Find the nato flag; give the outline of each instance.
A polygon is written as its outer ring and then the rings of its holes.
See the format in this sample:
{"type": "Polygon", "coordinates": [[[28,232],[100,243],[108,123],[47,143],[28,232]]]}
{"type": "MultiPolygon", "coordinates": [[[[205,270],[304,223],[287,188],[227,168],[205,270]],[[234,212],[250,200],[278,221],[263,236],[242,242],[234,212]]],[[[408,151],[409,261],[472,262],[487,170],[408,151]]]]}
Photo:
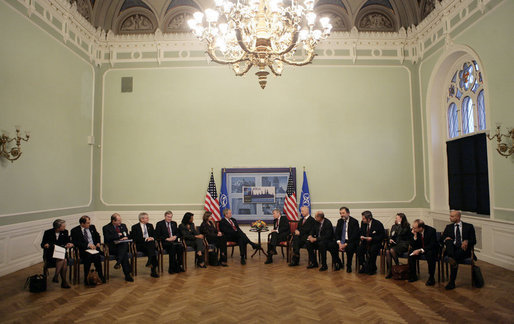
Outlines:
{"type": "Polygon", "coordinates": [[[222,175],[222,181],[221,190],[219,198],[220,208],[221,217],[223,218],[224,217],[223,210],[226,209],[230,209],[230,205],[229,200],[227,186],[226,181],[227,183],[227,176],[225,171],[223,168],[222,175]]]}
{"type": "Polygon", "coordinates": [[[303,175],[303,182],[302,189],[300,197],[300,209],[301,211],[301,207],[306,206],[309,210],[309,214],[311,214],[311,202],[310,195],[307,178],[306,173],[304,170],[303,175]]]}

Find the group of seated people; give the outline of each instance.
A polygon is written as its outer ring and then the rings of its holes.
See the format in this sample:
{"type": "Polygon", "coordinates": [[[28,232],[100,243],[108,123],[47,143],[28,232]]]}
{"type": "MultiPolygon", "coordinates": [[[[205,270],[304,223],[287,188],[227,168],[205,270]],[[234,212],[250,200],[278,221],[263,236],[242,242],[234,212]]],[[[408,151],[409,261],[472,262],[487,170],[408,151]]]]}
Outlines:
{"type": "MultiPolygon", "coordinates": [[[[320,271],[327,271],[327,251],[331,253],[335,272],[344,267],[338,253],[345,253],[347,258],[346,269],[348,273],[352,272],[352,260],[355,252],[359,261],[359,273],[373,275],[377,273],[376,260],[381,249],[386,248],[386,260],[389,271],[385,278],[391,278],[392,261],[399,265],[399,257],[408,252],[409,282],[417,281],[416,262],[422,255],[427,260],[429,269],[429,278],[425,285],[431,286],[435,284],[434,275],[436,262],[441,246],[445,246],[446,255],[451,268],[450,280],[445,289],[454,289],[459,262],[470,257],[476,239],[473,225],[461,222],[461,212],[451,210],[450,217],[451,224],[446,227],[438,243],[436,236],[436,230],[419,219],[415,220],[411,227],[404,213],[398,213],[387,240],[383,224],[374,218],[370,211],[362,212],[361,224],[351,216],[348,207],[340,207],[340,217],[335,228],[322,211],[316,212],[315,217],[311,217],[307,207],[301,207],[301,217],[293,234],[288,219],[279,209],[273,210],[273,227],[270,234],[265,264],[271,264],[281,242],[290,240],[292,248],[292,256],[289,266],[299,266],[300,248],[306,248],[308,252],[308,269],[318,268],[317,249],[321,263],[320,271]]],[[[205,254],[207,244],[213,244],[219,251],[219,265],[227,266],[227,241],[236,242],[239,247],[242,265],[246,264],[247,245],[259,250],[259,245],[251,241],[239,226],[230,209],[224,209],[222,220],[217,224],[209,211],[204,212],[202,225],[197,229],[194,223],[194,215],[189,212],[185,213],[179,226],[174,222],[172,211],[165,211],[163,220],[157,222],[155,229],[149,221],[149,215],[144,212],[139,214],[139,223],[132,225],[130,233],[117,212],[111,216],[111,222],[103,227],[104,243],[110,254],[116,257],[115,269],[122,268],[126,281],[133,282],[129,260],[129,242],[133,241],[137,251],[149,257],[146,266],[151,268],[151,277],[158,277],[158,242],[169,255],[169,263],[168,270],[170,274],[184,272],[183,257],[184,245],[195,250],[195,263],[200,268],[205,268],[205,254]]],[[[85,282],[87,286],[87,275],[94,264],[100,280],[106,282],[101,263],[103,252],[101,248],[100,235],[88,216],[82,216],[79,220],[79,225],[71,229],[71,238],[68,234],[65,221],[58,219],[53,222],[53,228],[44,232],[41,246],[44,250],[45,263],[56,268],[53,281],[57,282],[60,274],[62,288],[71,288],[66,281],[67,259],[57,259],[53,257],[54,246],[75,247],[84,265],[85,282]],[[96,250],[100,253],[92,254],[86,250],[96,250]]]]}

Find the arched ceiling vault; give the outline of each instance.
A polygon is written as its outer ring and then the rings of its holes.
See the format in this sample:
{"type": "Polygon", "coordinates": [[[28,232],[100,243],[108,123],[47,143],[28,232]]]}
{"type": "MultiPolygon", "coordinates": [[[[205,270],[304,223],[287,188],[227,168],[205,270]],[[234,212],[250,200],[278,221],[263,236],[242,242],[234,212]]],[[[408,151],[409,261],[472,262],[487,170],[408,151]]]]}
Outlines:
{"type": "MultiPolygon", "coordinates": [[[[95,27],[118,34],[140,34],[153,33],[158,29],[165,33],[175,33],[188,32],[187,21],[194,11],[206,9],[213,6],[213,0],[68,0],[72,3],[76,3],[78,11],[95,27]]],[[[319,15],[330,17],[335,31],[349,31],[354,27],[362,31],[385,32],[397,31],[402,27],[406,29],[413,25],[418,25],[435,7],[435,2],[440,0],[317,0],[316,9],[319,15]]]]}

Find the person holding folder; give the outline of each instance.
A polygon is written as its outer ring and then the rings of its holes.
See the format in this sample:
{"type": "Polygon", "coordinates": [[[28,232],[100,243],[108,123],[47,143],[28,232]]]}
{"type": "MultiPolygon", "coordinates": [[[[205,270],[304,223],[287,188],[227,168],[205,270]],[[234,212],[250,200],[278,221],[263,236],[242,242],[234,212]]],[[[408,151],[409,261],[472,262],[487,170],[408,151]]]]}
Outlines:
{"type": "Polygon", "coordinates": [[[119,269],[121,264],[125,277],[125,281],[132,282],[134,281],[131,275],[131,271],[128,259],[129,245],[129,238],[127,226],[122,223],[121,217],[118,213],[114,213],[111,217],[111,222],[103,227],[104,242],[109,247],[109,253],[116,256],[117,263],[114,267],[115,269],[119,269]]]}
{"type": "Polygon", "coordinates": [[[46,267],[51,267],[55,266],[56,270],[52,281],[58,284],[58,277],[60,274],[61,280],[61,288],[71,288],[66,280],[67,265],[68,261],[65,253],[62,258],[58,258],[54,257],[54,252],[56,247],[67,248],[73,247],[69,237],[68,232],[65,228],[67,223],[61,219],[56,219],[53,223],[53,228],[45,231],[42,238],[41,246],[44,250],[44,254],[43,256],[46,267]]]}

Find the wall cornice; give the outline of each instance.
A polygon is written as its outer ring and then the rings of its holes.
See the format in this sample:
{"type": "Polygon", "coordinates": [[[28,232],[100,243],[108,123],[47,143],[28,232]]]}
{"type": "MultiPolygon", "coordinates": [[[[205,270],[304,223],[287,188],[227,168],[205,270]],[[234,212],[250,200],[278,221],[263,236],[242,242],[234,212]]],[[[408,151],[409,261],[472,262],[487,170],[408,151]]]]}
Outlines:
{"type": "MultiPolygon", "coordinates": [[[[131,63],[156,63],[184,61],[205,61],[204,45],[190,33],[173,34],[163,33],[158,29],[152,34],[116,35],[111,31],[107,32],[99,28],[95,29],[77,10],[76,4],[71,4],[66,0],[1,0],[9,5],[45,28],[59,34],[65,44],[85,57],[95,66],[109,65],[113,67],[118,64],[131,63]]],[[[476,21],[476,14],[481,15],[507,0],[445,0],[436,3],[436,7],[421,23],[406,30],[402,28],[397,32],[360,32],[354,27],[350,32],[335,32],[318,47],[316,60],[334,60],[354,63],[358,60],[373,60],[401,64],[407,61],[415,64],[421,60],[424,55],[464,23],[476,21]]]]}

